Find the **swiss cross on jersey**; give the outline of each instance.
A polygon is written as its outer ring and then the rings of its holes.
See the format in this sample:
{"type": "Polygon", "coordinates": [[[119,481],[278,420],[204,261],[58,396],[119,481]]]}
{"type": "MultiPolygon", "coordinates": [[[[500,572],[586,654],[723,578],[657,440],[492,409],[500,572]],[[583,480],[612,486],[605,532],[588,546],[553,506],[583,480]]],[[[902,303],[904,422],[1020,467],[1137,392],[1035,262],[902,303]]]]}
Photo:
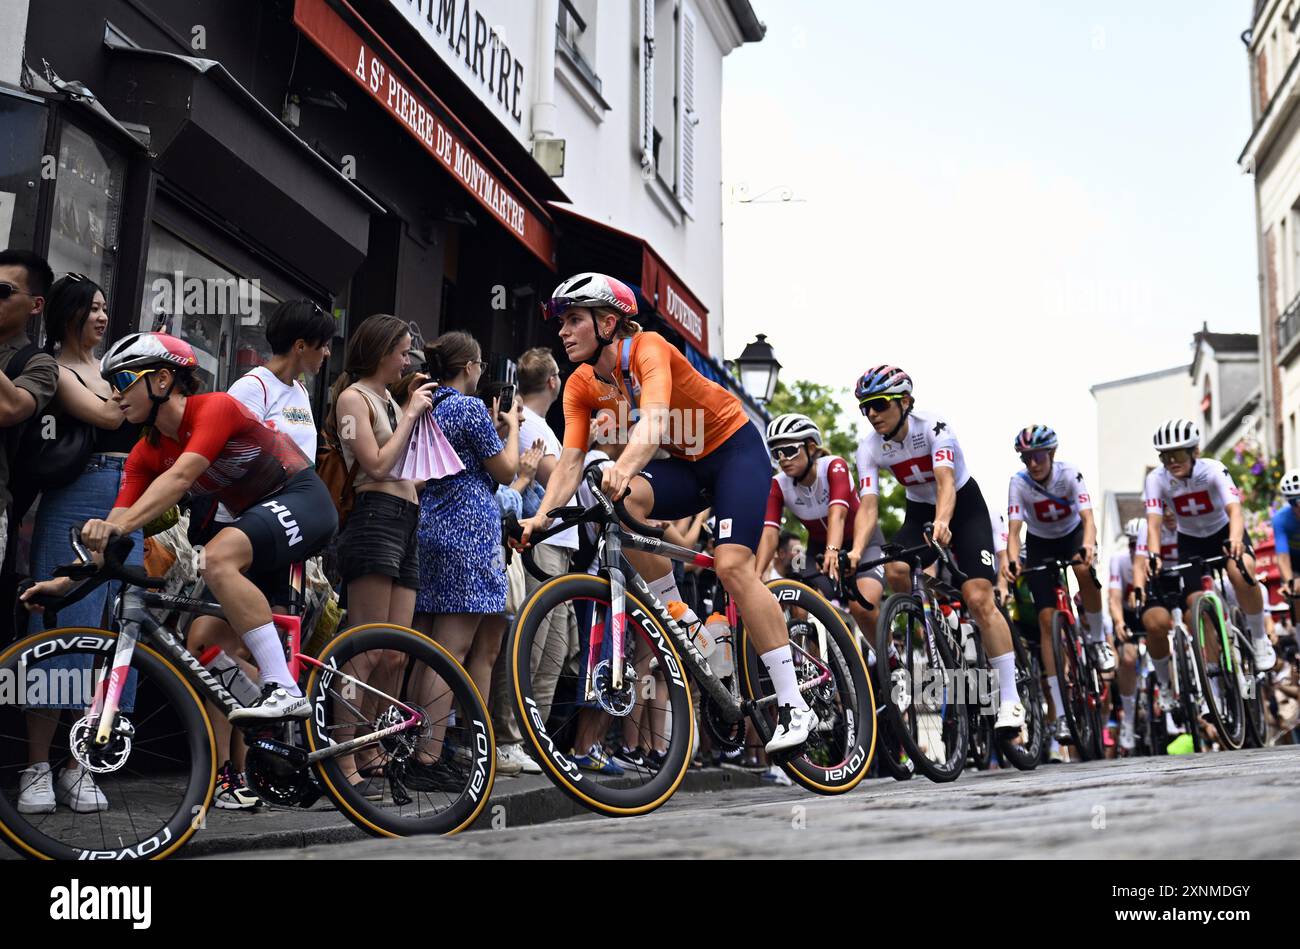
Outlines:
{"type": "Polygon", "coordinates": [[[891,464],[890,468],[899,482],[906,486],[913,486],[923,484],[934,480],[933,463],[931,456],[927,454],[903,461],[891,464]]]}
{"type": "Polygon", "coordinates": [[[1198,517],[1214,511],[1214,503],[1209,491],[1203,490],[1174,497],[1174,509],[1180,515],[1186,517],[1198,517]]]}
{"type": "Polygon", "coordinates": [[[1052,499],[1045,499],[1034,502],[1035,517],[1040,521],[1047,523],[1053,523],[1069,516],[1071,509],[1052,499]]]}

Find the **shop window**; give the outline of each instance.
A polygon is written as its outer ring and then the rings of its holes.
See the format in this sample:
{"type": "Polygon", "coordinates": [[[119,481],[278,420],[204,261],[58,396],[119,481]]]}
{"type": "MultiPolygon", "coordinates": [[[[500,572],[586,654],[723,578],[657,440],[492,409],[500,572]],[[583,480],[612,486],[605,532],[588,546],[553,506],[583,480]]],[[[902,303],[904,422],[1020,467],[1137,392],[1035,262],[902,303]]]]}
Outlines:
{"type": "Polygon", "coordinates": [[[126,162],[123,156],[75,126],[65,123],[60,134],[53,202],[48,260],[57,277],[69,271],[84,274],[102,286],[111,307],[117,264],[118,236],[126,162]]]}
{"type": "Polygon", "coordinates": [[[0,92],[0,248],[33,249],[42,177],[42,160],[47,129],[47,110],[41,103],[0,92]]]}
{"type": "Polygon", "coordinates": [[[200,378],[206,391],[223,390],[249,370],[269,360],[271,353],[265,338],[265,320],[278,298],[262,288],[260,280],[236,273],[159,225],[152,227],[139,329],[168,332],[189,342],[199,361],[200,378]]]}

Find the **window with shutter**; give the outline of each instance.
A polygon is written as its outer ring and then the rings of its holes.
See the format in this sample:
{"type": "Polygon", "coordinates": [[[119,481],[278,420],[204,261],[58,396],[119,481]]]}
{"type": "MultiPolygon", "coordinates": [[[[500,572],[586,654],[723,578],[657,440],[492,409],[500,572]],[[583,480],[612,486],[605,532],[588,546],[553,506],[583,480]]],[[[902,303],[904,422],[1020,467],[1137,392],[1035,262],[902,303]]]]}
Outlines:
{"type": "Polygon", "coordinates": [[[679,27],[678,126],[677,196],[687,213],[693,213],[695,188],[694,176],[696,131],[699,120],[695,107],[696,17],[684,2],[680,11],[679,27]]]}

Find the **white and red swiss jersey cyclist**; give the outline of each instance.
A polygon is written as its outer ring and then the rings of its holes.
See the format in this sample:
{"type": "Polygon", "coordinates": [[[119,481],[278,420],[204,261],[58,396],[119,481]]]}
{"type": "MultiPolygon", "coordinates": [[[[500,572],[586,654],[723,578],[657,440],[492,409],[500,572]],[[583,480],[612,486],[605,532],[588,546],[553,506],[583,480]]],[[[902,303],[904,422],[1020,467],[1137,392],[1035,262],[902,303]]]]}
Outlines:
{"type": "Polygon", "coordinates": [[[1162,515],[1169,510],[1174,511],[1178,532],[1196,538],[1210,537],[1228,525],[1229,519],[1227,509],[1230,504],[1240,503],[1240,493],[1226,467],[1215,459],[1196,458],[1188,479],[1176,479],[1162,466],[1148,473],[1145,488],[1146,515],[1162,515]]]}
{"type": "Polygon", "coordinates": [[[1090,496],[1082,475],[1075,466],[1057,460],[1043,485],[1035,482],[1026,471],[1018,472],[1010,478],[1008,498],[1008,515],[1010,520],[1024,522],[1031,535],[1046,539],[1055,539],[1065,537],[1077,530],[1081,522],[1079,511],[1091,509],[1090,496]]]}
{"type": "MultiPolygon", "coordinates": [[[[1178,554],[1177,531],[1167,526],[1162,522],[1159,554],[1163,564],[1167,566],[1178,565],[1178,554]]],[[[1146,520],[1142,518],[1138,530],[1136,552],[1135,557],[1145,557],[1149,554],[1148,536],[1148,528],[1146,520]]]]}
{"type": "Polygon", "coordinates": [[[879,495],[878,473],[881,467],[887,467],[904,487],[908,500],[933,505],[937,504],[937,484],[933,469],[944,467],[953,469],[955,490],[960,490],[971,477],[953,427],[936,412],[914,409],[908,417],[907,432],[904,442],[886,441],[880,433],[873,432],[859,442],[856,459],[860,481],[859,496],[879,495]]]}
{"type": "Polygon", "coordinates": [[[814,462],[816,474],[812,486],[805,487],[781,471],[773,476],[766,509],[765,526],[781,529],[784,508],[789,508],[807,529],[809,540],[825,544],[827,539],[828,515],[833,506],[843,506],[848,510],[842,538],[852,540],[854,518],[860,503],[854,492],[853,478],[846,460],[836,456],[823,456],[814,462]]]}

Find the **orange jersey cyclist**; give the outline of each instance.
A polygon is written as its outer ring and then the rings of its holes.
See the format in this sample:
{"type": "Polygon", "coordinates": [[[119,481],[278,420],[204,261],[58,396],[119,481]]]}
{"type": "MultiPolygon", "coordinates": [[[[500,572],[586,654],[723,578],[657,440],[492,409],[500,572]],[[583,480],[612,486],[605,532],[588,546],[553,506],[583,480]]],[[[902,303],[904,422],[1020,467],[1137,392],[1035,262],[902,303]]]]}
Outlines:
{"type": "MultiPolygon", "coordinates": [[[[757,572],[755,554],[762,532],[772,472],[764,440],[734,395],[700,375],[680,352],[659,334],[643,331],[632,318],[638,313],[635,295],[627,285],[601,274],[583,273],[564,281],[544,308],[547,319],[560,319],[560,337],[570,361],[581,365],[565,383],[563,398],[565,421],[564,447],[540,508],[542,513],[568,502],[581,480],[593,412],[618,404],[633,422],[620,460],[605,468],[602,487],[613,498],[623,498],[633,517],[672,520],[695,514],[711,503],[716,521],[715,567],[718,578],[736,602],[777,694],[779,722],[767,752],[791,750],[804,744],[816,719],[800,692],[782,609],[757,572]],[[662,446],[670,457],[654,458],[662,446]]],[[[682,600],[668,559],[625,548],[624,554],[660,601],[682,600]]],[[[521,522],[524,544],[533,530],[544,530],[552,521],[541,513],[521,522]]],[[[683,622],[699,622],[689,611],[683,622]]]]}

